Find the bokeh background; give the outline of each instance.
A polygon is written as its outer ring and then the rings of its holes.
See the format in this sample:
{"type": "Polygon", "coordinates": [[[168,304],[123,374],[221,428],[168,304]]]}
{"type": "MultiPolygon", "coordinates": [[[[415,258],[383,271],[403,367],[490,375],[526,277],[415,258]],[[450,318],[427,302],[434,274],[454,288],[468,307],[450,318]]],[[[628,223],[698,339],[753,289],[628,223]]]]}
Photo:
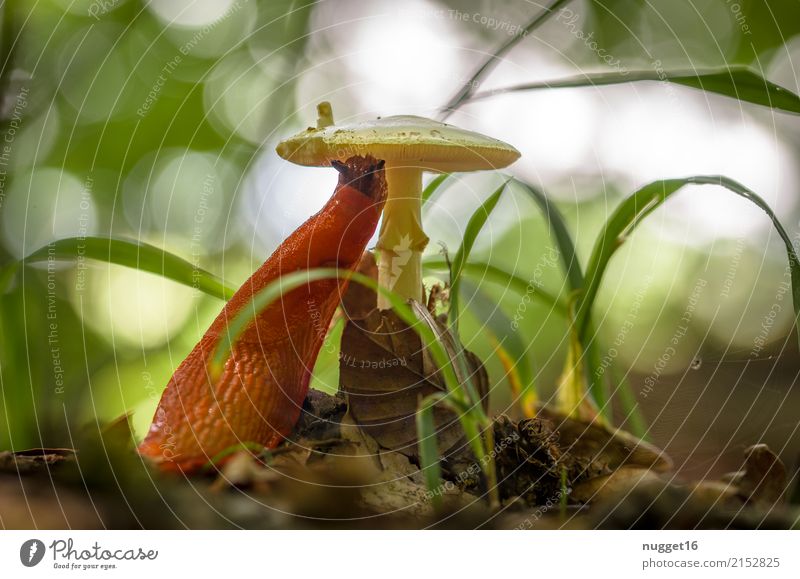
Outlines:
{"type": "MultiPolygon", "coordinates": [[[[278,140],[314,123],[316,103],[330,100],[338,122],[404,113],[433,117],[492,52],[520,30],[542,6],[523,0],[371,0],[11,0],[1,4],[0,264],[6,265],[61,237],[111,234],[160,246],[238,285],[276,248],[280,241],[321,206],[334,189],[335,171],[291,166],[273,152],[278,140]]],[[[650,438],[668,451],[686,477],[713,476],[738,465],[744,447],[763,440],[794,468],[800,455],[798,373],[800,366],[793,330],[785,251],[765,215],[741,199],[714,187],[688,187],[650,217],[615,257],[595,310],[602,357],[628,379],[648,421],[650,438]]],[[[508,94],[463,105],[447,121],[510,142],[523,154],[507,172],[542,187],[565,213],[584,261],[605,218],[624,195],[654,179],[717,172],[738,180],[766,198],[795,240],[800,236],[800,118],[661,82],[508,94]]],[[[0,299],[0,449],[70,446],[75,429],[133,411],[136,430],[143,434],[166,381],[221,307],[220,301],[151,274],[94,262],[58,262],[23,267],[0,299]]],[[[800,4],[795,0],[573,0],[566,11],[520,41],[477,90],[610,70],[690,70],[744,63],[789,90],[800,91],[800,4]]],[[[565,286],[559,266],[546,258],[551,244],[545,220],[526,196],[513,190],[505,196],[477,241],[475,256],[562,294],[565,286]]],[[[457,248],[469,216],[503,179],[499,174],[459,174],[429,203],[424,216],[430,254],[457,248]]],[[[518,334],[526,345],[542,398],[551,396],[566,350],[566,324],[547,305],[527,305],[518,334]]],[[[494,388],[494,411],[518,414],[482,318],[467,311],[462,326],[464,343],[486,361],[494,388]]],[[[520,296],[505,288],[473,280],[510,318],[519,310],[520,296]]],[[[331,391],[337,382],[336,354],[321,357],[314,386],[331,391]]]]}

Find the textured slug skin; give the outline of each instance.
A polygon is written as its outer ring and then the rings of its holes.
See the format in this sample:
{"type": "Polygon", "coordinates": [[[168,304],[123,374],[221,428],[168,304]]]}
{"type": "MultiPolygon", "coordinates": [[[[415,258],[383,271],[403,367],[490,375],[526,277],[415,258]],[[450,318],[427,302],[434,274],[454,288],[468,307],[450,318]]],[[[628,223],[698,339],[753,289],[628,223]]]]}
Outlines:
{"type": "Polygon", "coordinates": [[[262,311],[236,342],[219,378],[211,381],[208,363],[228,324],[240,310],[248,306],[253,295],[281,275],[310,268],[337,266],[341,269],[354,270],[375,230],[386,196],[383,162],[367,157],[352,157],[344,163],[333,162],[340,174],[334,194],[324,207],[290,235],[227,303],[200,341],[178,368],[165,389],[146,437],[139,447],[139,453],[155,461],[162,469],[189,472],[202,466],[223,451],[239,443],[255,443],[271,449],[290,433],[299,417],[315,361],[331,319],[348,281],[335,279],[316,281],[289,292],[262,311]]]}

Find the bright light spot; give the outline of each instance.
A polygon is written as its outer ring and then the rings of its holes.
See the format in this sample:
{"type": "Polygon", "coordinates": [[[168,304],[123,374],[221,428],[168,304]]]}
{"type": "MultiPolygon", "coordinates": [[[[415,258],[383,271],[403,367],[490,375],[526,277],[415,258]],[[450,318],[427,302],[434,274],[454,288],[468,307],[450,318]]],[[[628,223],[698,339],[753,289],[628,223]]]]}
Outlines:
{"type": "MultiPolygon", "coordinates": [[[[174,45],[178,47],[182,55],[188,55],[192,57],[209,58],[226,54],[248,38],[257,22],[257,7],[255,2],[251,1],[247,2],[221,2],[219,7],[226,10],[217,11],[218,5],[214,4],[214,17],[209,22],[200,24],[183,24],[176,26],[164,20],[167,25],[165,34],[174,45]]],[[[197,15],[199,9],[189,8],[192,14],[197,15]]]]}
{"type": "Polygon", "coordinates": [[[287,82],[290,68],[283,58],[273,55],[257,64],[246,52],[238,52],[225,57],[216,65],[204,87],[204,105],[219,132],[227,137],[232,131],[254,144],[260,144],[269,137],[274,126],[282,121],[290,111],[283,107],[291,101],[291,87],[287,82]]]}
{"type": "Polygon", "coordinates": [[[597,118],[596,109],[591,96],[574,92],[543,91],[535,93],[512,95],[496,98],[491,107],[482,107],[474,110],[480,124],[477,130],[514,145],[523,154],[514,171],[534,182],[555,180],[567,173],[578,170],[592,151],[592,137],[597,118]]]}
{"type": "MultiPolygon", "coordinates": [[[[723,109],[716,121],[701,109],[698,101],[678,92],[665,94],[664,88],[641,89],[641,98],[628,98],[626,102],[606,117],[598,149],[604,164],[615,174],[624,176],[631,188],[659,179],[699,175],[722,174],[742,183],[764,198],[780,214],[790,211],[795,202],[786,192],[797,189],[798,181],[791,154],[787,147],[765,128],[745,117],[723,109]]],[[[769,230],[772,226],[762,210],[718,186],[690,186],[670,200],[663,209],[678,227],[666,226],[663,233],[674,236],[679,235],[682,242],[704,244],[721,236],[746,235],[769,230]]]]}
{"type": "Polygon", "coordinates": [[[400,3],[381,0],[368,3],[321,3],[315,11],[314,20],[324,38],[317,41],[310,57],[311,62],[326,66],[325,62],[337,55],[344,60],[349,71],[348,77],[335,79],[329,89],[334,90],[344,82],[355,87],[353,93],[360,104],[357,108],[363,111],[377,111],[381,114],[425,114],[441,104],[463,81],[459,73],[462,50],[454,39],[457,33],[451,19],[435,16],[442,7],[423,0],[408,1],[400,3]]]}
{"type": "MultiPolygon", "coordinates": [[[[479,207],[502,183],[502,178],[495,172],[481,172],[457,174],[443,184],[432,199],[425,205],[423,213],[423,228],[430,237],[430,241],[425,251],[425,255],[435,255],[441,252],[441,243],[445,244],[451,256],[455,253],[463,241],[464,231],[470,218],[479,207]]],[[[501,238],[513,230],[519,230],[521,209],[517,200],[524,199],[524,194],[507,189],[503,195],[476,239],[472,254],[476,258],[485,254],[491,255],[494,248],[501,238]]],[[[426,175],[426,179],[434,175],[426,175]]]]}
{"type": "Polygon", "coordinates": [[[222,18],[235,4],[237,0],[150,0],[147,6],[156,16],[166,24],[171,25],[197,28],[214,23],[222,18]]]}
{"type": "Polygon", "coordinates": [[[244,181],[244,194],[241,206],[242,216],[251,226],[251,239],[258,242],[271,253],[282,240],[322,207],[330,197],[338,180],[338,175],[335,170],[328,168],[317,168],[300,166],[286,161],[278,157],[274,150],[274,146],[266,145],[265,151],[252,166],[244,181]]]}
{"type": "Polygon", "coordinates": [[[84,322],[98,334],[105,337],[117,346],[134,346],[140,348],[152,348],[160,346],[179,333],[194,308],[194,290],[152,274],[116,266],[106,266],[91,270],[87,292],[91,299],[82,298],[79,303],[79,295],[73,296],[73,305],[79,313],[82,304],[84,322]]]}
{"type": "Polygon", "coordinates": [[[59,135],[60,123],[60,118],[57,107],[53,106],[44,109],[38,117],[30,119],[25,118],[21,128],[13,137],[13,147],[9,162],[10,166],[17,170],[33,166],[35,164],[41,164],[42,160],[47,158],[59,135]]]}
{"type": "Polygon", "coordinates": [[[130,64],[127,59],[124,48],[125,44],[117,41],[123,34],[123,28],[115,24],[93,24],[89,27],[80,29],[61,47],[57,74],[58,87],[65,99],[78,113],[79,122],[97,122],[106,120],[114,116],[134,114],[137,107],[141,105],[140,99],[141,88],[131,81],[129,74],[130,64]]]}
{"type": "Polygon", "coordinates": [[[161,150],[158,158],[153,154],[146,155],[131,171],[123,187],[125,213],[129,222],[141,236],[150,231],[171,239],[172,249],[182,249],[184,254],[199,255],[216,251],[238,239],[238,225],[228,223],[228,212],[237,179],[236,171],[230,162],[216,154],[179,149],[161,150]],[[178,243],[185,246],[175,248],[178,243]]]}
{"type": "Polygon", "coordinates": [[[246,243],[256,244],[251,255],[259,263],[264,257],[263,248],[268,253],[273,251],[282,240],[320,209],[332,195],[339,175],[333,168],[319,168],[299,166],[281,159],[275,154],[273,145],[266,145],[265,151],[252,166],[244,182],[244,193],[241,208],[241,219],[250,226],[247,235],[243,234],[246,243]]]}
{"type": "Polygon", "coordinates": [[[74,176],[54,168],[44,168],[16,177],[9,188],[2,212],[2,234],[5,246],[15,257],[20,258],[54,240],[82,235],[90,235],[97,232],[98,222],[96,208],[91,193],[92,182],[83,183],[74,176]]]}
{"type": "MultiPolygon", "coordinates": [[[[377,113],[368,115],[360,106],[357,95],[362,87],[355,85],[341,83],[341,79],[349,76],[348,68],[343,60],[329,62],[318,62],[305,69],[297,79],[295,100],[293,114],[299,119],[308,120],[310,125],[317,116],[316,107],[320,101],[330,101],[333,106],[334,119],[338,123],[374,119],[377,113]]],[[[282,133],[287,128],[281,127],[282,133]]]]}
{"type": "MultiPolygon", "coordinates": [[[[594,140],[599,114],[596,97],[591,89],[581,90],[545,90],[504,95],[469,104],[447,121],[486,134],[512,144],[522,153],[521,160],[513,166],[514,174],[535,183],[551,183],[563,178],[567,174],[585,170],[586,163],[593,155],[594,140]]],[[[480,90],[538,81],[544,78],[564,78],[576,72],[532,50],[516,50],[512,59],[502,64],[492,76],[491,83],[480,90]]]]}

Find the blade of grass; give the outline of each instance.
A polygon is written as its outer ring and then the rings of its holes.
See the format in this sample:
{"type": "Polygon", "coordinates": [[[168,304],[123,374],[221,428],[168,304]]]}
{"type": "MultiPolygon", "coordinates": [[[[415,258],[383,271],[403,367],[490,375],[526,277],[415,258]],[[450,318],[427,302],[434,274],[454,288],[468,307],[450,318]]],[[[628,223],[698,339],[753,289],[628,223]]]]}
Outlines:
{"type": "Polygon", "coordinates": [[[416,423],[420,461],[420,469],[423,474],[426,486],[431,494],[431,501],[436,509],[441,507],[441,495],[442,481],[441,470],[433,410],[436,404],[443,399],[444,393],[436,393],[428,396],[420,402],[416,415],[416,423]]]}
{"type": "Polygon", "coordinates": [[[341,312],[337,312],[331,325],[325,336],[324,341],[313,368],[310,383],[310,388],[324,392],[331,395],[336,395],[340,379],[339,363],[341,358],[341,340],[346,320],[345,316],[341,312]]]}
{"type": "MultiPolygon", "coordinates": [[[[474,375],[469,369],[464,349],[459,339],[454,333],[438,324],[426,307],[412,300],[409,305],[417,319],[423,322],[436,338],[436,343],[441,345],[449,360],[449,364],[456,370],[457,380],[464,387],[466,407],[457,415],[467,417],[474,415],[475,419],[462,421],[461,425],[469,444],[487,479],[489,501],[491,506],[499,506],[495,464],[492,452],[493,446],[493,425],[484,412],[484,402],[473,380],[474,375]],[[485,427],[484,436],[481,436],[481,427],[485,427]]],[[[464,401],[460,399],[446,401],[451,404],[464,406],[464,401]]],[[[489,408],[488,398],[485,406],[489,408]]]]}
{"type": "Polygon", "coordinates": [[[736,66],[728,68],[697,72],[677,71],[660,72],[655,70],[629,71],[624,74],[617,72],[581,75],[553,81],[521,84],[473,94],[467,100],[474,101],[488,98],[501,94],[545,89],[574,88],[609,85],[637,82],[667,82],[729,97],[741,101],[795,114],[800,114],[800,96],[782,87],[771,82],[747,67],[736,66]]]}
{"type": "Polygon", "coordinates": [[[559,251],[571,292],[579,291],[583,288],[584,278],[580,263],[577,258],[574,242],[570,234],[563,216],[556,206],[552,203],[546,194],[538,188],[520,180],[512,178],[512,182],[522,188],[533,200],[544,214],[552,237],[556,244],[559,251]]]}
{"type": "Polygon", "coordinates": [[[506,377],[525,415],[529,417],[527,409],[533,409],[537,398],[534,379],[534,373],[529,358],[529,349],[521,338],[518,332],[512,330],[512,320],[507,317],[500,307],[477,286],[465,281],[464,287],[472,297],[469,308],[477,318],[482,325],[481,332],[488,332],[496,344],[497,352],[506,371],[506,377]]]}
{"type": "MultiPolygon", "coordinates": [[[[450,301],[449,314],[453,346],[456,351],[456,362],[463,376],[469,376],[468,366],[458,330],[461,275],[465,264],[468,260],[476,239],[497,204],[509,181],[502,183],[471,216],[467,224],[462,242],[452,262],[450,272],[450,301]]],[[[490,479],[490,496],[493,503],[497,502],[495,481],[491,480],[494,475],[494,465],[492,460],[492,464],[487,465],[487,474],[490,479]]],[[[467,380],[466,386],[469,397],[474,404],[481,405],[481,401],[477,390],[471,380],[467,380]]],[[[433,331],[437,329],[433,320],[428,320],[430,326],[433,331]]]]}
{"type": "Polygon", "coordinates": [[[493,52],[489,58],[484,62],[461,88],[440,111],[440,120],[444,120],[468,99],[478,85],[480,80],[487,76],[501,60],[516,44],[543,24],[555,11],[568,4],[571,0],[555,0],[545,7],[517,34],[510,37],[506,42],[493,52]]]}
{"type": "MultiPolygon", "coordinates": [[[[479,461],[488,481],[489,493],[489,502],[493,505],[499,504],[499,498],[497,494],[497,480],[494,459],[490,454],[494,445],[490,437],[493,432],[491,422],[483,411],[484,403],[475,384],[467,362],[467,357],[461,342],[454,333],[438,324],[426,307],[412,300],[409,305],[415,317],[425,325],[436,338],[436,343],[440,345],[456,373],[456,377],[466,395],[463,399],[450,400],[442,399],[443,402],[461,406],[465,409],[457,415],[467,417],[474,413],[476,420],[462,420],[461,427],[474,454],[479,461]],[[481,437],[481,426],[489,426],[485,430],[487,438],[481,437]]],[[[487,399],[486,408],[490,407],[487,399]]]]}
{"type": "Polygon", "coordinates": [[[426,187],[423,190],[421,196],[421,203],[423,208],[437,190],[452,174],[446,173],[442,174],[438,175],[428,183],[426,187]]]}
{"type": "Polygon", "coordinates": [[[594,332],[590,328],[587,334],[588,338],[584,337],[582,341],[588,374],[587,379],[589,391],[603,418],[610,424],[612,420],[612,407],[609,403],[609,386],[602,378],[598,370],[601,366],[602,361],[594,332]]]}
{"type": "Polygon", "coordinates": [[[426,307],[412,300],[409,305],[417,320],[426,325],[435,337],[437,343],[441,344],[456,372],[456,378],[466,391],[468,401],[473,405],[481,405],[482,401],[478,389],[473,381],[473,374],[470,370],[463,347],[460,342],[449,329],[445,329],[435,320],[426,307]]]}
{"type": "MultiPolygon", "coordinates": [[[[463,413],[465,417],[474,413],[477,419],[462,421],[462,427],[467,439],[487,478],[489,502],[493,506],[499,505],[499,499],[495,465],[492,452],[494,446],[493,439],[493,425],[483,411],[484,402],[473,380],[473,375],[469,369],[464,348],[456,335],[436,322],[426,307],[412,300],[409,305],[417,319],[423,322],[436,338],[436,343],[441,345],[451,364],[456,371],[457,380],[464,388],[467,406],[463,413]],[[483,438],[479,428],[485,426],[483,438]]],[[[460,399],[452,401],[453,404],[465,404],[460,399]]],[[[488,398],[485,406],[489,408],[488,398]]]]}
{"type": "MultiPolygon", "coordinates": [[[[538,298],[563,316],[566,315],[566,306],[551,293],[536,286],[531,286],[530,282],[496,267],[484,262],[471,262],[463,264],[462,269],[463,274],[491,282],[514,291],[520,295],[530,294],[534,298],[538,298]]],[[[423,260],[423,267],[430,271],[449,271],[447,261],[432,258],[423,260]]]]}
{"type": "MultiPolygon", "coordinates": [[[[573,297],[584,289],[585,279],[580,263],[577,256],[573,239],[569,232],[564,217],[543,191],[525,182],[515,179],[513,181],[527,192],[543,213],[550,229],[550,234],[555,243],[560,254],[570,292],[573,297]]],[[[578,337],[581,343],[583,355],[581,359],[575,361],[586,366],[585,378],[588,383],[588,388],[593,397],[596,404],[602,411],[604,417],[610,421],[610,410],[606,404],[607,396],[603,382],[598,378],[600,358],[595,339],[587,340],[585,334],[578,337]]],[[[587,327],[591,328],[591,320],[587,327]]]]}
{"type": "Polygon", "coordinates": [[[498,202],[508,183],[508,179],[495,190],[477,210],[471,216],[466,226],[462,242],[452,261],[449,317],[455,333],[457,336],[458,320],[459,288],[464,267],[468,260],[476,239],[498,202]]]}
{"type": "Polygon", "coordinates": [[[564,368],[558,379],[556,393],[556,406],[565,414],[573,418],[589,422],[595,419],[598,409],[593,403],[593,400],[588,397],[586,389],[587,379],[585,365],[580,361],[586,358],[584,348],[575,331],[570,327],[567,355],[564,364],[564,368]]]}
{"type": "Polygon", "coordinates": [[[226,300],[233,296],[236,290],[228,286],[218,277],[197,267],[180,257],[164,250],[148,244],[130,240],[98,237],[68,238],[58,240],[35,251],[14,265],[48,261],[48,259],[69,260],[90,259],[124,266],[155,274],[190,287],[194,287],[209,295],[226,300]]]}
{"type": "Polygon", "coordinates": [[[597,239],[587,269],[587,282],[585,291],[579,298],[576,316],[576,323],[579,334],[584,337],[590,325],[590,313],[602,280],[611,258],[627,237],[644,218],[656,209],[673,194],[687,185],[719,185],[752,202],[767,214],[786,247],[792,284],[793,305],[796,325],[800,318],[800,264],[791,239],[768,204],[759,196],[743,185],[724,176],[712,175],[655,181],[641,188],[621,203],[607,221],[597,239]]]}

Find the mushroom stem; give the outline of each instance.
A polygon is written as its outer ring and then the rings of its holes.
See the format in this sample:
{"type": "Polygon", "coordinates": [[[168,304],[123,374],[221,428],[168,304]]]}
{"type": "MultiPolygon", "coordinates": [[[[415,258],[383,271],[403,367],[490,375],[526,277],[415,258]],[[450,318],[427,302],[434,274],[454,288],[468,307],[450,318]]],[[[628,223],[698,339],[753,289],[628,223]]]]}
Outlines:
{"type": "MultiPolygon", "coordinates": [[[[422,230],[421,219],[422,168],[396,165],[388,160],[385,166],[388,193],[377,248],[379,252],[379,285],[395,292],[406,298],[422,302],[421,254],[429,240],[422,230]]],[[[387,299],[378,295],[378,309],[391,309],[387,299]]]]}

